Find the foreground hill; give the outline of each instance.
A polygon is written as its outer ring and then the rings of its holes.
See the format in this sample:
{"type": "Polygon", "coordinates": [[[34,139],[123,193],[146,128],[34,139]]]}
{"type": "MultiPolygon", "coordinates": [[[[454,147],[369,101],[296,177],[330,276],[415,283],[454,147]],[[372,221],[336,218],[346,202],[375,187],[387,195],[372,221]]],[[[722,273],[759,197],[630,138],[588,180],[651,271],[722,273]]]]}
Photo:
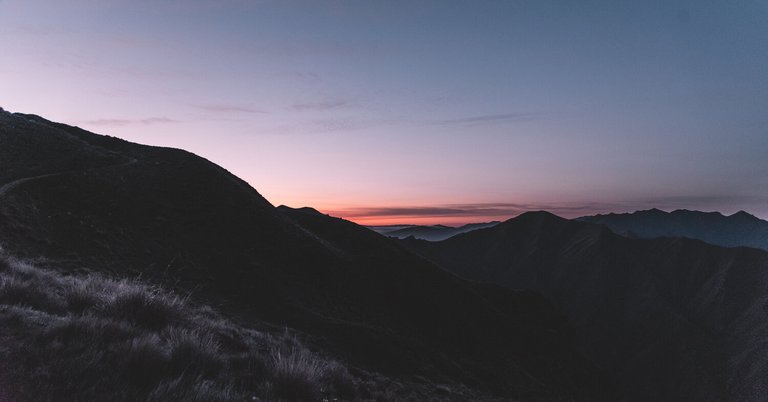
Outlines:
{"type": "Polygon", "coordinates": [[[768,250],[768,222],[742,211],[729,216],[723,215],[717,212],[704,212],[684,210],[676,210],[672,212],[666,212],[655,209],[631,213],[598,215],[582,217],[577,220],[605,225],[616,233],[629,237],[649,238],[660,237],[684,237],[703,240],[708,243],[728,247],[751,247],[768,250]]]}
{"type": "Polygon", "coordinates": [[[415,398],[424,397],[416,384],[396,384],[357,369],[353,375],[343,364],[311,351],[299,341],[295,334],[284,332],[274,335],[275,329],[253,321],[248,329],[222,316],[207,306],[195,305],[185,299],[135,281],[109,279],[98,274],[67,276],[38,268],[0,255],[0,360],[13,363],[13,370],[0,371],[0,401],[68,401],[77,400],[222,402],[254,400],[316,399],[373,399],[405,397],[415,398]]]}
{"type": "Polygon", "coordinates": [[[466,278],[499,284],[512,288],[527,288],[541,291],[569,316],[584,342],[584,350],[618,377],[624,399],[635,401],[755,401],[768,399],[768,311],[764,302],[768,299],[768,253],[751,248],[723,248],[684,238],[632,239],[617,235],[602,226],[563,219],[548,213],[525,213],[494,227],[463,234],[438,243],[409,239],[402,242],[432,261],[466,278]]]}
{"type": "Polygon", "coordinates": [[[498,220],[491,222],[466,224],[462,226],[456,227],[441,225],[424,226],[420,225],[384,226],[369,226],[369,228],[379,233],[389,237],[393,237],[403,239],[409,237],[432,241],[440,241],[449,238],[458,234],[469,232],[475,230],[494,226],[498,224],[498,220]]]}
{"type": "Polygon", "coordinates": [[[458,278],[402,248],[398,243],[352,223],[307,210],[276,209],[255,190],[220,167],[182,150],[143,146],[48,121],[36,116],[0,112],[0,161],[3,165],[0,198],[0,241],[7,252],[21,258],[34,259],[39,266],[69,274],[101,273],[119,278],[138,278],[189,293],[247,325],[256,322],[289,327],[307,334],[308,339],[347,364],[397,379],[420,382],[441,399],[467,399],[466,395],[491,395],[528,400],[610,400],[611,388],[604,375],[575,350],[576,339],[565,318],[539,294],[474,284],[458,278]]]}

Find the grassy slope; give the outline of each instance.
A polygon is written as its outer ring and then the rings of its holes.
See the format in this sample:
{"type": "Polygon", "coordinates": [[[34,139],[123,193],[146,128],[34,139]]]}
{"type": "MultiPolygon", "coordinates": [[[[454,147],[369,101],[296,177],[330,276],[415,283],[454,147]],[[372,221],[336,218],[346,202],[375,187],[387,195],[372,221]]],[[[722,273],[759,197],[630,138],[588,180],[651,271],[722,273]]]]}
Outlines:
{"type": "MultiPolygon", "coordinates": [[[[134,281],[114,280],[93,274],[86,276],[65,276],[2,256],[0,263],[0,355],[0,378],[0,400],[43,401],[99,400],[128,401],[142,400],[159,401],[315,400],[338,398],[342,400],[431,400],[446,390],[411,384],[405,386],[357,369],[348,370],[345,365],[309,350],[295,335],[286,332],[246,328],[222,316],[206,306],[199,306],[163,290],[134,281]]],[[[453,389],[453,399],[472,398],[453,389]]]]}

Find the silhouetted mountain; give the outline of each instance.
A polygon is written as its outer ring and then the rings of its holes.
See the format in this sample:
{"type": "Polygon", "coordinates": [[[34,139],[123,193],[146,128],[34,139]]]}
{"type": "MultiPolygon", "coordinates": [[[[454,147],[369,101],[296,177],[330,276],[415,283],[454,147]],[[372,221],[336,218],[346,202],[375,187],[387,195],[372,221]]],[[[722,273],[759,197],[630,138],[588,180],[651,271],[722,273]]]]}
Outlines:
{"type": "Polygon", "coordinates": [[[741,246],[759,248],[768,250],[768,222],[743,211],[727,216],[717,212],[704,212],[684,210],[676,210],[669,213],[655,209],[631,213],[598,215],[582,217],[577,220],[605,225],[615,232],[628,237],[650,238],[659,237],[684,237],[701,240],[713,244],[728,247],[737,247],[741,246]]]}
{"type": "Polygon", "coordinates": [[[393,237],[403,239],[411,236],[418,239],[433,241],[440,241],[462,233],[497,225],[499,221],[491,221],[493,222],[467,224],[459,227],[454,227],[442,225],[423,226],[419,225],[404,225],[382,226],[367,226],[372,230],[389,237],[393,237]]]}
{"type": "Polygon", "coordinates": [[[625,400],[642,401],[768,400],[768,310],[764,307],[768,296],[768,253],[752,248],[723,248],[684,238],[633,239],[622,237],[599,225],[563,219],[545,212],[527,213],[491,228],[475,231],[437,243],[411,239],[400,241],[434,262],[466,278],[503,285],[512,288],[526,288],[541,291],[566,313],[581,336],[585,352],[617,376],[625,400]]]}
{"type": "Polygon", "coordinates": [[[456,277],[406,250],[396,242],[352,223],[305,209],[275,208],[246,183],[211,162],[181,150],[138,145],[27,115],[0,112],[0,243],[9,254],[37,261],[37,265],[71,274],[97,272],[119,278],[138,278],[186,292],[191,290],[197,299],[215,306],[244,325],[256,323],[290,327],[309,336],[311,342],[349,365],[384,374],[400,384],[416,384],[428,390],[423,399],[484,399],[487,394],[531,400],[611,400],[611,390],[603,375],[576,350],[576,340],[564,317],[539,294],[475,284],[456,277]]]}

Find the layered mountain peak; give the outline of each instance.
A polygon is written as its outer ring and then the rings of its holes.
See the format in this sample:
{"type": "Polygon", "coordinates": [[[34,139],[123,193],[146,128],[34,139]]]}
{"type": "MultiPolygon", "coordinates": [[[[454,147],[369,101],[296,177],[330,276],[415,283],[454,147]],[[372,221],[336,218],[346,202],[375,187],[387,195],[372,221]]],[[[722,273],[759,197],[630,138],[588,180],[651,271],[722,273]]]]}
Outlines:
{"type": "Polygon", "coordinates": [[[678,209],[669,213],[665,213],[662,215],[676,215],[703,218],[709,217],[710,218],[718,218],[726,216],[718,211],[701,211],[685,209],[678,209]]]}
{"type": "Polygon", "coordinates": [[[768,222],[758,218],[744,211],[740,211],[729,216],[724,215],[719,212],[705,212],[681,209],[669,213],[665,212],[638,211],[633,213],[598,215],[579,218],[576,220],[604,225],[619,234],[630,237],[648,238],[663,237],[685,237],[701,240],[712,244],[729,247],[737,247],[741,246],[759,248],[768,250],[768,222]]]}
{"type": "Polygon", "coordinates": [[[514,218],[512,218],[506,222],[514,221],[523,222],[542,222],[561,223],[567,220],[547,211],[540,210],[538,211],[528,211],[521,214],[514,218]]]}
{"type": "Polygon", "coordinates": [[[540,233],[558,233],[562,228],[574,226],[568,226],[568,220],[546,211],[529,211],[501,223],[492,229],[499,231],[507,230],[514,228],[515,231],[526,230],[531,237],[536,237],[540,233]]]}
{"type": "Polygon", "coordinates": [[[736,218],[744,220],[760,220],[757,217],[745,211],[741,210],[739,210],[739,211],[729,216],[732,218],[736,218]]]}

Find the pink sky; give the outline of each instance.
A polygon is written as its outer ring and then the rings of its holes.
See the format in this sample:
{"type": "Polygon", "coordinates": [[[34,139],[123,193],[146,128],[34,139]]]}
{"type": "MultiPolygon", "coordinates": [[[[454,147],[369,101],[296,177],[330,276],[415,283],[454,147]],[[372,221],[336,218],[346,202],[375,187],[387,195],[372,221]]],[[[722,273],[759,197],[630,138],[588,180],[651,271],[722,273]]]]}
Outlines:
{"type": "Polygon", "coordinates": [[[180,1],[0,0],[0,106],[142,143],[183,148],[214,161],[250,183],[275,205],[308,206],[361,223],[461,223],[507,219],[526,210],[545,209],[565,217],[651,208],[717,210],[727,214],[742,210],[768,218],[768,95],[768,42],[767,9],[760,1],[704,7],[692,0],[673,5],[623,4],[596,8],[490,1],[481,7],[469,2],[180,1]]]}

